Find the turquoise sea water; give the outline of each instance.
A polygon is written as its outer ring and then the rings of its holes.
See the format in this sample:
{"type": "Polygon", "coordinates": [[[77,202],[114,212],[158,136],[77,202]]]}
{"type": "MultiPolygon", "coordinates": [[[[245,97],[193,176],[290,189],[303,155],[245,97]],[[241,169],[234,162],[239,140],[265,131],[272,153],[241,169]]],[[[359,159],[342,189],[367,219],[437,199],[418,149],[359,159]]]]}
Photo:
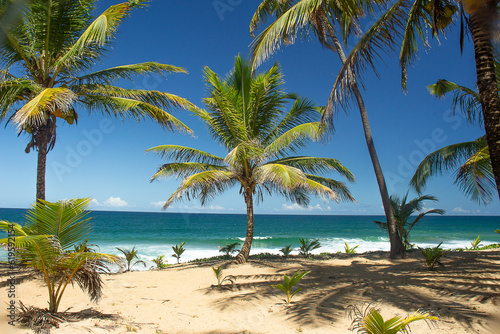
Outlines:
{"type": "MultiPolygon", "coordinates": [[[[148,261],[164,253],[171,263],[175,263],[171,246],[186,241],[185,250],[180,262],[218,255],[217,247],[228,243],[237,242],[243,243],[246,229],[246,215],[214,214],[156,213],[93,211],[90,215],[92,219],[92,232],[89,242],[100,246],[101,251],[114,254],[119,254],[115,247],[129,248],[136,246],[142,259],[148,261]]],[[[389,250],[389,244],[386,232],[379,229],[372,221],[377,220],[384,220],[384,216],[328,216],[306,215],[255,215],[255,237],[252,248],[252,254],[265,252],[278,253],[280,248],[290,244],[296,249],[299,245],[298,238],[319,239],[322,246],[313,253],[343,251],[345,241],[351,246],[358,245],[357,252],[381,250],[389,250]]],[[[434,246],[443,240],[443,247],[447,248],[468,247],[473,239],[479,235],[485,244],[500,243],[500,234],[493,232],[500,227],[500,217],[490,216],[428,216],[413,229],[410,241],[420,246],[434,246]]],[[[15,222],[23,223],[26,210],[20,209],[0,209],[0,219],[15,222]]]]}

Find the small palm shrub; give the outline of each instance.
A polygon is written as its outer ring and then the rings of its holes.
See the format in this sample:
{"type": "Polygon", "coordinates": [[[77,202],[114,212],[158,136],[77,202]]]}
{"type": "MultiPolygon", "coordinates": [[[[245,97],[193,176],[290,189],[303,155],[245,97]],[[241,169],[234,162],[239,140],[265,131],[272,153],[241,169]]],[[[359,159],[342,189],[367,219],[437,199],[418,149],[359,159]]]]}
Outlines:
{"type": "Polygon", "coordinates": [[[289,255],[293,249],[292,250],[291,245],[288,245],[279,250],[283,255],[284,258],[287,259],[289,255]]]}
{"type": "Polygon", "coordinates": [[[234,284],[234,282],[236,279],[233,275],[223,276],[223,267],[221,266],[218,267],[212,267],[212,269],[216,278],[217,278],[218,283],[217,286],[220,290],[221,289],[224,282],[229,282],[232,284],[234,284]]]}
{"type": "Polygon", "coordinates": [[[368,305],[360,307],[351,305],[348,306],[348,310],[349,318],[353,320],[349,329],[358,333],[373,334],[385,334],[408,333],[410,332],[409,324],[416,321],[423,320],[429,324],[439,320],[429,312],[418,310],[404,318],[397,316],[385,321],[379,311],[369,303],[368,305]]]}
{"type": "Polygon", "coordinates": [[[303,289],[301,288],[300,288],[296,290],[292,293],[291,291],[292,287],[300,281],[303,277],[307,275],[311,271],[306,271],[302,272],[301,273],[299,269],[290,279],[285,273],[284,277],[284,281],[283,284],[272,285],[272,287],[274,287],[281,290],[282,291],[286,294],[286,300],[287,305],[290,305],[292,297],[297,293],[303,289]]]}
{"type": "Polygon", "coordinates": [[[126,270],[124,271],[130,271],[133,266],[139,263],[143,264],[145,268],[146,265],[144,261],[140,260],[138,260],[131,265],[132,261],[135,259],[139,259],[138,255],[138,250],[136,250],[134,246],[131,250],[127,249],[123,249],[116,247],[116,249],[122,253],[124,255],[126,263],[126,270]]]}
{"type": "Polygon", "coordinates": [[[182,242],[180,246],[178,245],[172,246],[174,253],[172,256],[176,258],[178,265],[180,262],[180,258],[181,256],[185,251],[187,249],[183,248],[183,247],[185,243],[186,242],[182,242]]]}
{"type": "Polygon", "coordinates": [[[239,244],[238,242],[234,242],[236,243],[232,243],[225,246],[221,246],[217,248],[219,248],[219,252],[224,253],[225,257],[229,257],[233,254],[238,252],[240,250],[235,248],[240,245],[239,244]]]}
{"type": "Polygon", "coordinates": [[[438,263],[441,267],[445,267],[444,266],[440,261],[441,258],[444,254],[444,250],[440,248],[442,242],[437,245],[437,246],[433,248],[432,247],[421,249],[423,248],[419,248],[421,252],[425,259],[426,263],[430,270],[434,270],[434,266],[438,263]]]}
{"type": "Polygon", "coordinates": [[[355,254],[356,252],[356,248],[360,246],[358,245],[357,245],[352,248],[351,249],[347,242],[345,242],[345,244],[344,249],[346,254],[355,254]]]}
{"type": "Polygon", "coordinates": [[[479,235],[478,234],[477,238],[474,239],[471,243],[471,248],[469,249],[473,250],[476,250],[482,246],[481,241],[482,241],[479,235]]]}
{"type": "Polygon", "coordinates": [[[301,238],[299,241],[301,245],[299,248],[299,254],[305,256],[303,257],[308,257],[312,251],[321,247],[320,242],[316,239],[309,242],[305,241],[305,239],[301,238]]]}
{"type": "Polygon", "coordinates": [[[163,269],[167,268],[169,264],[165,262],[167,262],[169,261],[165,259],[165,255],[159,255],[159,256],[152,260],[155,264],[157,269],[163,269]]]}
{"type": "MultiPolygon", "coordinates": [[[[0,245],[4,246],[13,242],[16,249],[16,255],[20,265],[33,268],[41,274],[48,290],[48,312],[53,314],[58,312],[59,306],[67,286],[76,283],[95,303],[101,298],[104,284],[100,274],[109,272],[107,264],[115,264],[119,262],[119,257],[109,254],[99,253],[91,249],[87,242],[91,229],[90,219],[88,216],[91,198],[64,200],[53,203],[48,201],[38,200],[26,214],[26,221],[23,225],[0,220],[0,230],[15,235],[15,239],[0,239],[0,245]]],[[[21,307],[21,311],[29,316],[28,308],[21,307]]],[[[20,321],[23,321],[20,313],[20,321]]]]}

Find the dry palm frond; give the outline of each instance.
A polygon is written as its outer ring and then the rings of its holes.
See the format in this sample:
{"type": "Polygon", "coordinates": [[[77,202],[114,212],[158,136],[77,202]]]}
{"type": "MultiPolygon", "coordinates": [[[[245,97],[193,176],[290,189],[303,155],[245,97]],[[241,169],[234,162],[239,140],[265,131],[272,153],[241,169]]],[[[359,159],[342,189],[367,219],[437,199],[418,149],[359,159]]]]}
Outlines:
{"type": "Polygon", "coordinates": [[[42,309],[32,306],[26,306],[19,300],[19,313],[17,314],[18,318],[17,321],[21,324],[26,326],[31,329],[36,333],[44,333],[49,331],[53,327],[59,328],[59,324],[65,320],[51,313],[46,309],[42,309]]]}

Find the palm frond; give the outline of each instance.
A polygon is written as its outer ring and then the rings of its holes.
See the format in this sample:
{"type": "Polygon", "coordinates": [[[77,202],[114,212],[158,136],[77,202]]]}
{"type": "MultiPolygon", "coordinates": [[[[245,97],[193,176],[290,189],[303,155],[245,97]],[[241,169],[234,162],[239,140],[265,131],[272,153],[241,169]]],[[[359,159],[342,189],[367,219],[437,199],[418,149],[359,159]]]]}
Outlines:
{"type": "Polygon", "coordinates": [[[19,110],[15,113],[12,119],[17,126],[21,130],[27,127],[38,127],[46,123],[47,116],[48,118],[47,112],[57,115],[58,114],[72,114],[73,110],[71,106],[77,97],[72,91],[66,88],[46,88],[36,96],[28,102],[19,110]]]}
{"type": "Polygon", "coordinates": [[[337,160],[332,158],[323,158],[304,156],[299,156],[297,157],[288,157],[277,160],[272,161],[268,163],[273,163],[282,164],[294,167],[299,169],[307,173],[326,173],[334,171],[347,178],[348,181],[353,182],[355,179],[353,174],[337,160]]]}
{"type": "Polygon", "coordinates": [[[481,138],[474,141],[460,143],[447,146],[429,154],[419,165],[414,175],[410,181],[410,185],[419,193],[424,189],[429,178],[436,175],[440,175],[445,172],[452,171],[458,167],[473,154],[479,150],[487,146],[487,141],[481,138]]]}
{"type": "Polygon", "coordinates": [[[418,42],[420,41],[424,47],[430,47],[427,40],[427,34],[425,33],[429,26],[431,25],[427,18],[427,11],[426,4],[420,0],[415,0],[409,10],[402,38],[400,52],[399,56],[401,69],[401,83],[404,91],[406,91],[407,69],[408,66],[415,61],[418,50],[418,42]]]}
{"type": "Polygon", "coordinates": [[[169,198],[161,209],[166,210],[173,202],[182,200],[185,198],[188,200],[196,198],[200,200],[201,204],[204,205],[214,198],[217,194],[221,193],[234,185],[236,181],[236,176],[230,171],[210,170],[195,174],[184,179],[179,187],[169,198]]]}
{"type": "Polygon", "coordinates": [[[297,126],[302,124],[316,121],[320,118],[322,113],[322,109],[315,106],[314,102],[306,98],[298,97],[291,97],[295,100],[290,110],[286,115],[272,131],[270,131],[268,136],[263,140],[263,144],[267,145],[273,140],[285,132],[297,126]]]}
{"type": "Polygon", "coordinates": [[[455,113],[457,106],[458,106],[463,114],[469,122],[482,126],[483,119],[482,112],[481,99],[480,94],[471,89],[440,78],[435,84],[427,86],[427,87],[431,94],[441,98],[445,97],[449,93],[453,93],[452,110],[455,113]]]}
{"type": "Polygon", "coordinates": [[[31,96],[38,94],[42,91],[42,88],[33,81],[28,79],[23,78],[7,77],[9,78],[4,77],[0,82],[0,119],[5,118],[9,110],[13,110],[15,105],[21,103],[26,100],[29,100],[31,96]]]}
{"type": "Polygon", "coordinates": [[[237,168],[243,165],[248,161],[252,161],[253,163],[258,164],[265,159],[263,148],[259,144],[261,143],[255,142],[243,142],[238,144],[235,148],[228,153],[224,159],[227,164],[233,168],[237,168]]]}
{"type": "MultiPolygon", "coordinates": [[[[178,119],[161,108],[154,105],[137,99],[117,96],[104,96],[87,94],[81,98],[82,102],[86,104],[89,110],[103,113],[114,117],[129,118],[133,118],[137,121],[141,121],[148,117],[169,131],[175,130],[185,132],[189,134],[193,134],[193,131],[178,119]]],[[[170,102],[175,105],[182,105],[186,102],[184,99],[174,96],[170,96],[171,100],[170,102]]]]}
{"type": "Polygon", "coordinates": [[[281,156],[288,152],[296,152],[299,148],[303,148],[310,141],[316,141],[320,139],[324,132],[324,129],[319,122],[315,122],[311,123],[307,123],[296,126],[278,137],[264,149],[265,155],[268,156],[281,156]]]}
{"type": "Polygon", "coordinates": [[[68,66],[67,62],[71,62],[80,56],[89,48],[94,46],[101,47],[108,43],[114,36],[118,27],[123,19],[127,17],[133,8],[143,5],[147,1],[143,0],[137,0],[133,2],[126,2],[111,6],[93,21],[73,45],[69,48],[67,52],[57,60],[54,64],[56,74],[60,72],[62,66],[68,66]]]}
{"type": "Polygon", "coordinates": [[[108,85],[117,80],[122,79],[131,81],[136,75],[164,75],[168,73],[188,73],[184,68],[166,64],[162,64],[154,62],[145,62],[136,64],[124,65],[114,67],[88,74],[72,79],[71,82],[75,82],[79,85],[86,84],[104,84],[108,85]]]}
{"type": "Polygon", "coordinates": [[[490,155],[488,147],[483,147],[473,154],[470,157],[458,170],[455,182],[465,194],[473,200],[481,204],[485,205],[491,202],[496,191],[496,186],[492,169],[490,155]]]}
{"type": "Polygon", "coordinates": [[[160,145],[147,149],[146,152],[151,152],[156,154],[160,157],[177,162],[195,162],[220,166],[224,166],[224,159],[209,153],[199,150],[183,146],[177,145],[160,145]]]}
{"type": "Polygon", "coordinates": [[[151,182],[157,179],[162,178],[169,177],[184,178],[191,175],[202,172],[212,170],[218,170],[223,171],[228,169],[222,166],[209,164],[205,163],[191,162],[182,162],[180,163],[168,163],[161,166],[158,170],[151,178],[151,182]]]}
{"type": "Polygon", "coordinates": [[[62,248],[65,250],[83,240],[90,232],[91,228],[89,222],[90,218],[86,218],[90,204],[90,198],[82,199],[64,200],[53,203],[41,200],[37,201],[28,212],[26,217],[28,222],[28,227],[32,233],[39,235],[51,235],[57,237],[62,248]]]}
{"type": "Polygon", "coordinates": [[[275,184],[284,189],[291,190],[303,186],[306,179],[305,174],[301,170],[294,167],[289,166],[281,164],[274,164],[268,163],[255,169],[255,177],[258,182],[262,184],[268,183],[275,184]]]}
{"type": "MultiPolygon", "coordinates": [[[[322,4],[323,0],[308,0],[306,1],[300,1],[291,7],[272,23],[262,32],[256,37],[251,46],[252,64],[252,68],[256,68],[278,50],[280,49],[283,44],[293,44],[297,36],[301,34],[306,37],[308,31],[310,19],[314,12],[320,8],[322,4]]],[[[258,19],[253,21],[257,23],[258,19]]]]}
{"type": "Polygon", "coordinates": [[[333,106],[338,104],[345,109],[352,95],[352,90],[355,82],[360,83],[361,74],[365,71],[367,67],[371,67],[378,77],[378,73],[375,68],[377,60],[382,60],[382,53],[387,55],[395,51],[396,43],[401,37],[401,33],[404,29],[406,21],[407,9],[409,5],[409,0],[399,0],[386,11],[372,26],[363,36],[352,50],[343,65],[337,77],[331,92],[325,111],[326,116],[333,114],[333,106]]]}
{"type": "Polygon", "coordinates": [[[345,183],[343,182],[328,178],[310,174],[306,174],[306,183],[307,187],[310,192],[316,193],[317,196],[325,198],[335,200],[337,203],[339,200],[349,202],[356,202],[345,183]]]}

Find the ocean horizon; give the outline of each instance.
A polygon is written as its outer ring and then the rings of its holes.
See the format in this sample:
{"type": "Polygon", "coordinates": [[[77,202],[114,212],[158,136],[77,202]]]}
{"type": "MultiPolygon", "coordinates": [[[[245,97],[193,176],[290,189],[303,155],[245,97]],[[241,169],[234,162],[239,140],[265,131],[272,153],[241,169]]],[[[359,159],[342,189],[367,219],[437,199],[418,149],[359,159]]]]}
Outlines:
{"type": "MultiPolygon", "coordinates": [[[[176,259],[172,257],[172,246],[185,242],[186,251],[181,258],[181,262],[220,255],[218,247],[235,242],[243,243],[246,231],[246,214],[186,213],[113,211],[90,211],[92,230],[88,243],[98,245],[100,251],[117,255],[121,254],[115,247],[128,248],[136,247],[139,257],[147,263],[146,267],[137,265],[133,269],[140,270],[149,269],[153,264],[151,260],[160,255],[164,254],[169,263],[176,263],[176,259]]],[[[295,249],[300,247],[299,238],[318,239],[322,247],[314,251],[313,254],[343,252],[345,243],[352,247],[359,245],[356,251],[360,253],[372,251],[388,251],[390,246],[387,232],[379,228],[373,221],[386,221],[383,215],[298,215],[256,214],[254,222],[254,238],[251,254],[266,253],[280,254],[279,249],[290,244],[295,249]]],[[[484,245],[500,242],[500,235],[494,231],[500,228],[500,216],[476,216],[428,215],[410,233],[411,242],[421,247],[431,247],[443,242],[442,247],[448,249],[470,247],[471,242],[479,235],[484,245]]],[[[0,208],[0,220],[21,223],[25,222],[26,209],[14,209],[0,208]]],[[[5,252],[0,250],[0,260],[6,258],[5,252]]]]}

